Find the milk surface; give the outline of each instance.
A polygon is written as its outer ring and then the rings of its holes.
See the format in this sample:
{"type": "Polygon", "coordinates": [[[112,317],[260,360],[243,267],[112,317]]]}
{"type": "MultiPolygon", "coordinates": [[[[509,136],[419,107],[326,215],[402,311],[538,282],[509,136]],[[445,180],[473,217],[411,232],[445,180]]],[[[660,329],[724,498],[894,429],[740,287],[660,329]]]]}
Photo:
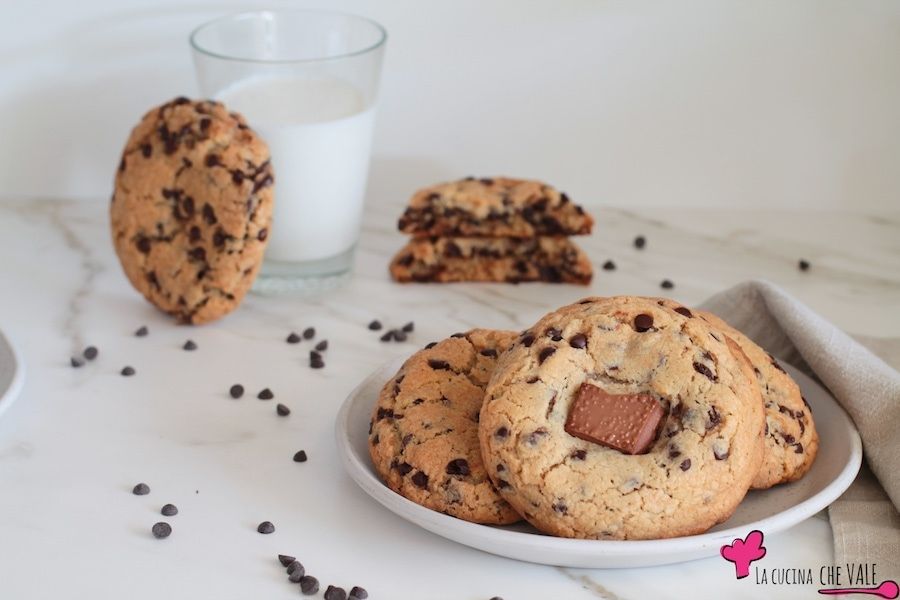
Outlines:
{"type": "Polygon", "coordinates": [[[278,77],[255,77],[241,81],[222,91],[217,97],[230,108],[243,114],[251,126],[268,144],[275,176],[275,205],[271,235],[266,254],[266,260],[293,262],[318,260],[338,255],[348,250],[356,243],[360,226],[374,121],[374,107],[366,108],[362,94],[355,87],[336,79],[309,79],[278,77]]]}

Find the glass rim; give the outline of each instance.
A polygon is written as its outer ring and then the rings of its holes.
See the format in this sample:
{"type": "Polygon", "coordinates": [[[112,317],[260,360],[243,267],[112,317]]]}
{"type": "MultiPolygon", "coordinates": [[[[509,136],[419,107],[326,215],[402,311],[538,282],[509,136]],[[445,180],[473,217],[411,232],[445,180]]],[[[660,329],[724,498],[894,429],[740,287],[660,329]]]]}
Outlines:
{"type": "Polygon", "coordinates": [[[193,29],[189,36],[190,45],[197,52],[213,58],[238,62],[261,64],[305,64],[325,62],[345,59],[363,55],[376,50],[386,43],[388,36],[387,31],[381,24],[370,18],[351,13],[326,9],[288,9],[269,9],[237,12],[219,17],[203,23],[193,29]],[[196,39],[199,34],[208,28],[227,22],[267,14],[272,15],[285,14],[329,15],[357,20],[372,25],[378,33],[379,37],[376,42],[358,50],[338,54],[307,58],[264,59],[243,57],[214,52],[202,46],[196,39]]]}

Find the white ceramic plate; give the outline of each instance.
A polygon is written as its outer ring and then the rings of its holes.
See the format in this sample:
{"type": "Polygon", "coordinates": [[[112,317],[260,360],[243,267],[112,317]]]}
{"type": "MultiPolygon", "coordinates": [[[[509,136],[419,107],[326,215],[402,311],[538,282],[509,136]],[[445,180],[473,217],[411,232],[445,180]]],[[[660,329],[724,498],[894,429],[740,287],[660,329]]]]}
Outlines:
{"type": "Polygon", "coordinates": [[[9,340],[8,340],[0,330],[0,417],[5,412],[18,396],[24,382],[24,364],[9,340]]]}
{"type": "Polygon", "coordinates": [[[383,384],[396,373],[404,360],[398,359],[387,364],[369,376],[351,393],[342,406],[336,422],[336,440],[342,463],[353,480],[368,494],[392,512],[432,532],[465,545],[495,554],[529,562],[578,568],[612,568],[650,566],[680,562],[717,555],[721,546],[756,529],[770,535],[792,526],[824,509],[852,483],[860,467],[862,456],[861,440],[852,421],[829,393],[812,379],[787,364],[787,370],[794,377],[812,408],[820,440],[817,458],[808,474],[799,481],[762,491],[750,491],[731,518],[703,534],[671,539],[639,541],[610,541],[566,539],[544,535],[526,523],[509,526],[493,526],[474,524],[422,507],[393,492],[381,482],[371,463],[368,452],[367,431],[372,409],[383,384]]]}

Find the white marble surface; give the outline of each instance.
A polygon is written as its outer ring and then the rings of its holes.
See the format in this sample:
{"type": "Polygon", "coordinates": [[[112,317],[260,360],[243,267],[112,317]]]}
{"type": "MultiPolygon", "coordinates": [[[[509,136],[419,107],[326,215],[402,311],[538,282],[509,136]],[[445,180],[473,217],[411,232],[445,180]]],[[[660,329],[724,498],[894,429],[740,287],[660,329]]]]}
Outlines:
{"type": "MultiPolygon", "coordinates": [[[[396,173],[389,177],[376,164],[372,198],[354,278],[348,286],[314,299],[250,296],[240,310],[220,322],[197,329],[174,325],[130,290],[108,243],[105,203],[29,200],[0,201],[0,326],[18,343],[30,370],[22,397],[0,420],[0,597],[21,600],[52,598],[300,598],[274,558],[277,553],[294,553],[323,584],[367,587],[373,599],[604,598],[817,598],[813,586],[756,586],[751,579],[735,581],[731,565],[717,558],[660,568],[598,571],[561,569],[511,561],[475,551],[420,530],[376,505],[342,473],[335,455],[332,426],[340,402],[363,376],[387,359],[472,325],[523,328],[549,309],[589,293],[659,293],[658,281],[668,277],[677,284],[671,295],[690,305],[727,286],[750,277],[765,277],[779,283],[851,333],[900,337],[900,215],[670,209],[598,210],[598,231],[583,243],[597,265],[612,257],[619,270],[598,272],[592,288],[534,285],[397,286],[386,278],[386,261],[404,239],[392,229],[395,217],[410,186],[396,173]],[[311,325],[330,343],[323,371],[310,370],[305,359],[311,344],[286,345],[285,335],[311,325]],[[365,325],[374,317],[396,327],[413,318],[417,329],[406,344],[383,344],[365,325]],[[148,534],[162,504],[178,504],[173,536],[161,542],[148,534]],[[75,371],[67,359],[89,343],[100,347],[99,359],[75,371]],[[253,397],[265,386],[294,411],[288,418],[276,417],[274,404],[253,397]],[[230,400],[226,390],[237,381],[249,391],[242,400],[230,400]],[[265,537],[254,530],[261,520],[273,520],[278,531],[265,537]],[[136,498],[129,491],[140,480],[152,486],[151,495],[136,498]],[[639,252],[629,244],[636,233],[648,236],[647,248],[639,252]],[[292,462],[292,454],[303,447],[311,457],[305,465],[292,462]],[[814,264],[807,274],[795,268],[800,256],[814,264]],[[138,371],[131,379],[117,375],[126,363],[138,371]],[[194,353],[179,348],[188,337],[200,346],[194,353]],[[143,323],[151,330],[145,339],[131,335],[143,323]]],[[[822,514],[768,539],[764,567],[818,568],[832,560],[831,530],[822,514]]]]}

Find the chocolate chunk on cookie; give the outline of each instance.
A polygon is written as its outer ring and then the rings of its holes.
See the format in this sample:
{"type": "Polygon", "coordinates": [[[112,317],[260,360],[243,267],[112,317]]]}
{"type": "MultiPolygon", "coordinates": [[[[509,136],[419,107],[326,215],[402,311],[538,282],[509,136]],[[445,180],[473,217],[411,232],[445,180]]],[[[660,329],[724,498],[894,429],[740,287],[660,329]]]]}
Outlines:
{"type": "Polygon", "coordinates": [[[399,251],[390,264],[391,277],[400,282],[455,282],[468,281],[516,283],[538,281],[556,283],[590,284],[592,276],[592,264],[583,251],[565,237],[542,237],[526,239],[506,238],[415,238],[399,251]]]}
{"type": "Polygon", "coordinates": [[[157,307],[184,322],[198,324],[214,320],[237,308],[259,271],[271,223],[273,199],[273,176],[267,147],[238,114],[229,112],[221,103],[180,98],[149,111],[131,133],[118,170],[110,210],[113,242],[123,268],[132,285],[157,307]]]}
{"type": "Polygon", "coordinates": [[[423,506],[472,522],[496,524],[508,524],[520,520],[520,516],[499,496],[487,474],[481,456],[478,437],[478,421],[485,387],[501,355],[516,338],[515,332],[476,329],[444,340],[415,354],[407,360],[396,375],[385,384],[373,412],[369,436],[370,456],[379,475],[392,490],[423,506]]]}
{"type": "Polygon", "coordinates": [[[762,462],[764,417],[761,396],[751,368],[735,343],[712,337],[709,324],[659,305],[656,298],[624,297],[588,298],[548,314],[521,335],[504,356],[486,388],[478,429],[484,463],[501,496],[535,526],[552,535],[593,539],[655,539],[697,534],[728,518],[745,495],[762,462]],[[586,388],[593,399],[584,414],[578,412],[586,388]]]}
{"type": "Polygon", "coordinates": [[[466,179],[436,185],[416,191],[398,224],[400,231],[418,236],[516,237],[583,235],[591,232],[593,219],[583,208],[573,203],[565,194],[542,182],[507,178],[466,179]]]}

